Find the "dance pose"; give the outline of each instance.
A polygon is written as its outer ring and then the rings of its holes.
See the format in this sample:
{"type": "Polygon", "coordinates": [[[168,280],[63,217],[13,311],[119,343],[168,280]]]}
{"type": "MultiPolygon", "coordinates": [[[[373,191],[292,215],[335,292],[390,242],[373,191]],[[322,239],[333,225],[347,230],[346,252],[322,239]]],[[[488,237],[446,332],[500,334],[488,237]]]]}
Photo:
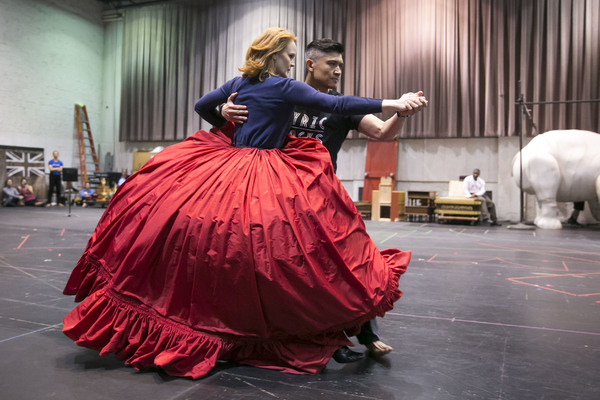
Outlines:
{"type": "Polygon", "coordinates": [[[328,152],[318,141],[287,136],[295,104],[308,104],[339,113],[368,113],[392,110],[403,113],[419,106],[408,101],[329,96],[286,77],[295,57],[295,36],[280,28],[269,28],[254,41],[248,51],[242,75],[200,98],[195,107],[202,117],[217,126],[225,122],[214,109],[236,91],[250,112],[246,123],[233,129],[232,135],[200,131],[189,138],[160,152],[120,187],[100,221],[65,288],[65,294],[75,295],[80,304],[64,318],[64,333],[80,345],[99,350],[101,354],[112,353],[136,368],[159,367],[171,375],[199,378],[207,374],[219,359],[293,373],[315,373],[321,370],[340,346],[349,344],[346,334],[355,334],[363,323],[390,310],[401,295],[397,281],[405,271],[411,254],[395,249],[379,251],[368,235],[359,213],[334,174],[328,152]]]}
{"type": "MultiPolygon", "coordinates": [[[[297,137],[308,137],[318,139],[328,151],[335,173],[337,164],[338,153],[351,130],[356,130],[374,140],[383,140],[392,138],[404,124],[405,119],[422,109],[421,105],[401,114],[396,113],[384,121],[373,115],[345,115],[329,113],[307,107],[297,106],[294,110],[294,116],[291,126],[290,135],[297,137]]],[[[341,79],[344,62],[343,56],[344,48],[342,44],[331,39],[324,38],[310,42],[305,50],[305,62],[306,74],[304,83],[321,92],[333,95],[342,95],[336,91],[338,83],[341,79]]],[[[376,357],[384,355],[392,351],[392,347],[382,342],[379,336],[376,320],[372,320],[364,323],[357,337],[359,342],[367,347],[369,354],[376,357]]],[[[232,102],[238,94],[234,94],[229,98],[227,103],[221,106],[221,115],[229,121],[242,124],[246,121],[248,112],[246,106],[237,102],[232,102]]],[[[365,357],[362,352],[355,352],[345,346],[334,353],[333,357],[337,362],[344,363],[357,361],[365,357]]],[[[403,94],[402,98],[415,97],[416,103],[424,105],[428,104],[421,92],[403,94]]]]}

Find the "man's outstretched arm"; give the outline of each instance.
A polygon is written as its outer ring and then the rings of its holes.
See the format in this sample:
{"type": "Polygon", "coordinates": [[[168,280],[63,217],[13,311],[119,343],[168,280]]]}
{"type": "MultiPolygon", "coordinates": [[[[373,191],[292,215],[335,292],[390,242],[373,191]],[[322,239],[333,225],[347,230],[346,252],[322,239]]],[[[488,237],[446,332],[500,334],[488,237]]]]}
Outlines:
{"type": "Polygon", "coordinates": [[[372,114],[365,115],[358,126],[358,131],[371,138],[377,140],[384,140],[389,139],[397,135],[399,131],[402,127],[406,118],[421,110],[427,106],[427,101],[423,95],[422,91],[415,93],[410,92],[404,94],[400,99],[408,103],[410,110],[395,114],[385,121],[384,121],[372,114]]]}

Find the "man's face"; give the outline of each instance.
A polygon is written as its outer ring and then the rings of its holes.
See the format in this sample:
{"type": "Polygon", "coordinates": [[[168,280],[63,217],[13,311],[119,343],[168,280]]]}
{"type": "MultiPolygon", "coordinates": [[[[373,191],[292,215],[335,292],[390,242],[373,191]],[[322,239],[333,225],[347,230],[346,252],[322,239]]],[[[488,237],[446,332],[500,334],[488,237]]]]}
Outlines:
{"type": "Polygon", "coordinates": [[[54,151],[53,153],[53,157],[56,159],[58,159],[59,154],[58,151],[54,151]]]}
{"type": "Polygon", "coordinates": [[[336,89],[342,74],[343,62],[342,54],[333,52],[335,53],[326,53],[324,54],[316,60],[307,60],[307,68],[312,74],[314,81],[319,83],[320,85],[329,89],[336,89]]]}
{"type": "Polygon", "coordinates": [[[476,181],[479,175],[480,175],[480,171],[478,170],[474,170],[472,176],[473,174],[473,177],[476,181]]]}

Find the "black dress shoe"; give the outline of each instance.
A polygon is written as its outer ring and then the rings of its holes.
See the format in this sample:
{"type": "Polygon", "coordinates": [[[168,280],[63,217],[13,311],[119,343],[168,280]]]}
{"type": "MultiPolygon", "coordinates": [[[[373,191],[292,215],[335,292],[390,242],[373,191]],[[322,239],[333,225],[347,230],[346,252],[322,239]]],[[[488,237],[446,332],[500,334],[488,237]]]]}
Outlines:
{"type": "Polygon", "coordinates": [[[341,363],[349,363],[359,361],[365,357],[364,353],[356,352],[352,350],[347,346],[343,346],[335,351],[332,357],[336,362],[341,363]]]}
{"type": "Polygon", "coordinates": [[[496,221],[492,221],[490,224],[490,226],[501,226],[501,223],[500,223],[496,221]]]}

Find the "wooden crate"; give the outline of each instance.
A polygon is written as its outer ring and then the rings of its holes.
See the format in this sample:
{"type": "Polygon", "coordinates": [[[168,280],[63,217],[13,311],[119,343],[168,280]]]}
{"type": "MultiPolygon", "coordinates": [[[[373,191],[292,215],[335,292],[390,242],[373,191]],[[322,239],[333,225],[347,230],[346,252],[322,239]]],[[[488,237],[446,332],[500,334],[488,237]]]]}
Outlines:
{"type": "Polygon", "coordinates": [[[390,191],[390,202],[385,202],[381,200],[381,191],[375,189],[372,193],[371,216],[371,220],[383,220],[394,221],[397,219],[404,220],[405,216],[405,197],[406,193],[402,191],[390,191]]]}

